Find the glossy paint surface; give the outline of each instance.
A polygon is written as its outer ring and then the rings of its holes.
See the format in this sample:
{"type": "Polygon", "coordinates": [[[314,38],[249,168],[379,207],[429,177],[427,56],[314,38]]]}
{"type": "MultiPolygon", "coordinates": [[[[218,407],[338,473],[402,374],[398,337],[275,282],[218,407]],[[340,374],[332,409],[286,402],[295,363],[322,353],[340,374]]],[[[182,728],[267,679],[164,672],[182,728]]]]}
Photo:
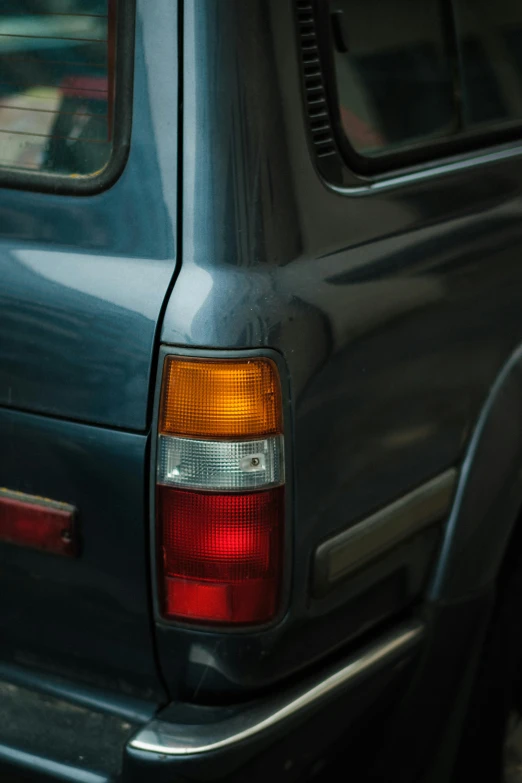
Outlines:
{"type": "Polygon", "coordinates": [[[0,543],[0,658],[3,663],[102,690],[116,698],[124,694],[146,699],[153,704],[165,700],[156,665],[150,619],[149,551],[146,532],[149,458],[147,432],[149,386],[159,317],[175,267],[177,164],[177,7],[169,0],[155,0],[153,9],[146,0],[138,0],[135,48],[127,41],[135,59],[131,154],[123,174],[112,188],[98,195],[77,197],[0,188],[0,487],[71,504],[78,510],[80,557],[68,559],[0,543]]]}
{"type": "Polygon", "coordinates": [[[404,585],[401,556],[385,566],[372,567],[346,588],[320,601],[310,596],[311,565],[316,546],[461,461],[487,391],[521,336],[522,163],[516,149],[373,183],[352,176],[353,186],[341,191],[320,180],[307,139],[291,3],[274,0],[187,0],[184,4],[182,199],[182,264],[161,325],[161,342],[188,350],[269,348],[278,352],[286,369],[293,415],[288,428],[294,471],[287,484],[292,497],[292,552],[288,613],[272,627],[238,634],[157,621],[153,638],[147,529],[148,428],[155,339],[175,267],[177,67],[175,3],[139,0],[132,147],[127,167],[116,185],[102,195],[80,198],[0,190],[0,262],[4,283],[0,291],[0,432],[2,439],[0,485],[74,504],[81,513],[84,549],[77,567],[2,546],[2,594],[11,596],[3,612],[6,659],[44,671],[56,667],[70,677],[163,700],[153,645],[172,698],[229,702],[237,691],[255,693],[316,662],[419,595],[438,543],[438,530],[412,545],[404,559],[418,563],[418,572],[404,585]],[[37,635],[19,617],[31,617],[37,635]]]}
{"type": "Polygon", "coordinates": [[[354,618],[334,604],[313,605],[309,599],[310,562],[317,544],[459,462],[487,392],[514,346],[522,339],[520,249],[522,238],[522,160],[515,149],[508,154],[456,161],[432,170],[373,184],[353,177],[353,188],[340,191],[326,185],[316,171],[305,128],[292,3],[188,0],[185,7],[182,267],[166,311],[161,341],[175,345],[228,349],[269,347],[282,353],[288,368],[294,408],[294,545],[292,610],[278,627],[257,636],[229,637],[217,646],[212,633],[194,636],[181,629],[158,628],[164,670],[169,669],[174,650],[186,649],[183,657],[198,662],[185,676],[199,692],[213,680],[260,685],[299,667],[346,640],[354,618]]]}
{"type": "Polygon", "coordinates": [[[86,425],[55,421],[32,415],[5,410],[0,412],[2,447],[0,451],[0,474],[4,483],[32,495],[58,498],[78,508],[79,558],[65,558],[4,543],[0,548],[0,632],[2,658],[12,663],[114,691],[151,699],[160,698],[161,690],[157,681],[149,622],[148,589],[148,554],[144,539],[145,475],[147,439],[141,435],[115,432],[86,425]]]}
{"type": "Polygon", "coordinates": [[[165,295],[175,268],[175,220],[177,153],[176,133],[177,97],[176,13],[174,4],[161,0],[153,7],[138,1],[131,153],[123,175],[111,189],[97,196],[78,197],[0,189],[0,405],[128,429],[143,430],[146,424],[149,381],[156,327],[165,295]]]}
{"type": "MultiPolygon", "coordinates": [[[[146,704],[140,722],[170,700],[222,706],[286,689],[285,677],[322,665],[324,658],[422,597],[442,538],[436,526],[321,599],[311,596],[311,572],[316,546],[464,460],[465,452],[481,459],[468,474],[429,599],[434,603],[431,645],[416,675],[405,678],[411,692],[393,699],[403,717],[385,731],[399,768],[406,758],[425,766],[451,711],[472,651],[479,650],[488,610],[489,593],[522,493],[519,475],[520,365],[514,361],[491,407],[494,416],[470,449],[470,437],[495,378],[521,339],[522,158],[515,148],[373,183],[351,176],[352,186],[341,192],[320,180],[306,134],[291,3],[278,0],[185,0],[183,14],[182,264],[162,322],[162,307],[175,271],[177,68],[175,4],[169,0],[139,0],[132,148],[127,168],[112,190],[82,199],[0,189],[0,486],[69,503],[78,507],[82,556],[74,561],[0,544],[0,675],[7,681],[18,671],[18,684],[48,693],[52,678],[79,704],[98,688],[106,699],[101,712],[131,710],[127,703],[146,704]],[[285,616],[266,628],[238,633],[157,620],[153,631],[153,582],[148,538],[151,388],[159,339],[175,352],[276,350],[292,415],[284,425],[288,435],[291,552],[285,616]],[[476,607],[464,601],[472,586],[476,607]]],[[[328,759],[334,734],[346,749],[347,709],[356,713],[352,740],[384,687],[380,682],[341,707],[274,741],[275,754],[259,754],[253,774],[268,776],[283,768],[294,775],[318,754],[328,759]]],[[[128,779],[173,777],[161,756],[128,752],[128,779]]],[[[241,754],[232,749],[222,763],[195,769],[195,779],[244,779],[241,754]]],[[[11,747],[0,730],[0,762],[37,767],[11,747]]],[[[42,769],[58,774],[57,763],[45,758],[42,769]]],[[[190,761],[175,773],[191,778],[190,761]]]]}

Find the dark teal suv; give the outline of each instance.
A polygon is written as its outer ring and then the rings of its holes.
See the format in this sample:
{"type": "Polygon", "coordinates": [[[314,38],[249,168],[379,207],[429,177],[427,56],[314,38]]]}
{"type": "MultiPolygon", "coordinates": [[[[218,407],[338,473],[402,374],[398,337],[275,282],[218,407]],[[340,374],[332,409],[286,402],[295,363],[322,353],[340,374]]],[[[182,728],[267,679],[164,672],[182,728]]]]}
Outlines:
{"type": "Polygon", "coordinates": [[[522,6],[513,0],[155,0],[0,0],[0,780],[109,783],[378,781],[404,783],[521,780],[522,650],[522,6]]]}

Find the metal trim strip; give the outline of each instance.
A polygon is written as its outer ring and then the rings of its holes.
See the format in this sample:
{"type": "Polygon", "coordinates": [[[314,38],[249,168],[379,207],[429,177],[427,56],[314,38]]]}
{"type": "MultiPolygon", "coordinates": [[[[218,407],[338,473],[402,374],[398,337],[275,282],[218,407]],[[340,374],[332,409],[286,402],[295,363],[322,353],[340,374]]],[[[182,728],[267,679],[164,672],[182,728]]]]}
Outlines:
{"type": "Polygon", "coordinates": [[[424,632],[424,626],[418,622],[412,622],[398,628],[328,672],[321,677],[304,685],[280,693],[262,701],[240,707],[231,713],[230,709],[224,709],[224,719],[204,724],[194,724],[170,723],[157,718],[147,725],[130,741],[130,748],[170,756],[186,756],[207,753],[231,746],[299,718],[303,718],[312,711],[319,708],[346,689],[375,672],[383,665],[391,665],[407,655],[420,641],[424,632]]]}

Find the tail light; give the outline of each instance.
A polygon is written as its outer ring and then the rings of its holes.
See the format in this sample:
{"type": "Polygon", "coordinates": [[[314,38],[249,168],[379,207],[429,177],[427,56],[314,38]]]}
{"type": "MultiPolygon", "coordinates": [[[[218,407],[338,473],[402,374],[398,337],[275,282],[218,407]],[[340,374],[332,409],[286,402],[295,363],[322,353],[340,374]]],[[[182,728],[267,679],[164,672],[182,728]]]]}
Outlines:
{"type": "Polygon", "coordinates": [[[267,358],[239,359],[196,359],[167,355],[164,364],[158,423],[156,518],[162,614],[166,619],[235,625],[266,623],[276,615],[279,608],[284,542],[284,452],[281,389],[276,365],[267,358]]]}

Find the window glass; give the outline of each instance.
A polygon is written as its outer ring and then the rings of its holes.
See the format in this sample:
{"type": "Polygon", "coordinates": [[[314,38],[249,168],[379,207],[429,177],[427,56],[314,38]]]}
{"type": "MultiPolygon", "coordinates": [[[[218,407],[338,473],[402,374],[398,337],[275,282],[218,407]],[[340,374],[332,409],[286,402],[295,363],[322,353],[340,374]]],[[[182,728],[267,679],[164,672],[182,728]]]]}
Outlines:
{"type": "Polygon", "coordinates": [[[115,49],[114,43],[116,0],[0,0],[0,166],[72,176],[95,174],[105,167],[111,155],[112,140],[115,49]]]}
{"type": "Polygon", "coordinates": [[[522,116],[522,1],[516,0],[454,0],[462,70],[462,92],[464,124],[467,128],[485,123],[503,123],[520,120],[522,116]]]}
{"type": "Polygon", "coordinates": [[[334,56],[341,125],[355,151],[365,155],[376,155],[451,135],[458,128],[451,62],[438,0],[394,0],[388,3],[381,0],[331,0],[334,56]]]}

